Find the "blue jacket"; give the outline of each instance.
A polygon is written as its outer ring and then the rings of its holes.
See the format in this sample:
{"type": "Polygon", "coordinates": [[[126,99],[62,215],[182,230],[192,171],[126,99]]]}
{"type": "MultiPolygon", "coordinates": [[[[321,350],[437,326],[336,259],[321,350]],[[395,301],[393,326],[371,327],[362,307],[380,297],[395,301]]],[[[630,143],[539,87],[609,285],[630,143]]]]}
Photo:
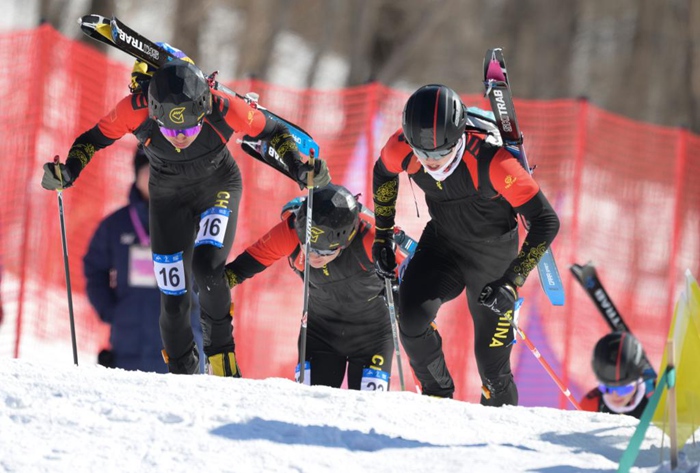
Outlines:
{"type": "MultiPolygon", "coordinates": [[[[141,250],[140,263],[134,258],[142,244],[131,216],[132,208],[146,235],[148,234],[148,204],[133,185],[129,197],[130,204],[118,210],[104,219],[93,236],[88,250],[83,259],[88,298],[102,321],[111,325],[110,339],[115,368],[166,373],[167,367],[161,356],[162,344],[159,326],[160,304],[160,292],[155,282],[149,248],[141,250]],[[140,272],[134,272],[134,267],[142,268],[140,272]]],[[[191,319],[195,340],[200,348],[200,365],[204,361],[201,355],[202,334],[199,319],[200,310],[197,295],[193,294],[193,303],[191,319]]]]}

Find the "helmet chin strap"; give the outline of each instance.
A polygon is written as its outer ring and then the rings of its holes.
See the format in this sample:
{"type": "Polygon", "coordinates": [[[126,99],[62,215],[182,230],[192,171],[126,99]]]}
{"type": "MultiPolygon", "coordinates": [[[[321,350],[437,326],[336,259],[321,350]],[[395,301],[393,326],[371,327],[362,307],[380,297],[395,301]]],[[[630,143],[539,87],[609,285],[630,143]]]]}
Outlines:
{"type": "Polygon", "coordinates": [[[438,181],[442,181],[452,174],[456,170],[458,161],[462,159],[465,147],[464,135],[461,136],[456,146],[457,150],[453,159],[449,161],[438,169],[436,170],[431,170],[423,165],[424,170],[436,180],[438,181]]]}

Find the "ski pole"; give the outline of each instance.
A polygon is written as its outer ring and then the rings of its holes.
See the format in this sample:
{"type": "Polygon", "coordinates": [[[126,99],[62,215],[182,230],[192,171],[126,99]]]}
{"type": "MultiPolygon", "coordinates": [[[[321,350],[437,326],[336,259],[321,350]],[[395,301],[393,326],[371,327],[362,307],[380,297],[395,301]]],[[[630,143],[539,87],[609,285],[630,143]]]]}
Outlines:
{"type": "Polygon", "coordinates": [[[389,312],[395,350],[396,359],[399,376],[401,391],[405,391],[405,386],[402,367],[398,334],[396,313],[393,295],[392,280],[389,278],[385,278],[385,287],[386,299],[389,312]]]}
{"type": "MultiPolygon", "coordinates": [[[[561,391],[578,411],[582,409],[573,396],[568,388],[564,384],[541,354],[519,326],[518,326],[513,317],[513,311],[508,311],[503,315],[517,332],[530,350],[557,385],[561,391]]],[[[521,306],[524,298],[519,298],[516,302],[516,309],[521,306]]]]}
{"type": "Polygon", "coordinates": [[[299,383],[303,385],[305,376],[307,325],[308,317],[310,274],[309,258],[312,224],[313,194],[314,160],[314,148],[309,151],[309,158],[308,163],[311,167],[307,174],[308,183],[307,184],[308,190],[305,241],[304,283],[303,306],[303,312],[301,322],[299,357],[299,383]]]}
{"type": "Polygon", "coordinates": [[[62,197],[63,185],[62,174],[60,168],[60,159],[57,154],[54,158],[55,171],[61,183],[61,187],[57,189],[58,206],[62,241],[62,246],[67,292],[67,296],[69,311],[72,345],[74,364],[78,366],[78,360],[76,336],[72,296],[67,245],[67,241],[65,224],[63,196],[62,197]]]}

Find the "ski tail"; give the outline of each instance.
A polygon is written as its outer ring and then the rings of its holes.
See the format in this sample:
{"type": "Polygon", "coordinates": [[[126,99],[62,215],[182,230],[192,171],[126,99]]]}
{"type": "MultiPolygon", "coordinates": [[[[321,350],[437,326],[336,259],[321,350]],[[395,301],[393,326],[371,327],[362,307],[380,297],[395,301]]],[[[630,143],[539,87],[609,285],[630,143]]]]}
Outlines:
{"type": "Polygon", "coordinates": [[[495,116],[497,126],[506,145],[521,145],[523,141],[522,134],[519,127],[511,95],[510,85],[507,79],[507,73],[502,48],[488,49],[484,62],[484,81],[488,98],[495,116]]]}
{"type": "Polygon", "coordinates": [[[102,16],[92,14],[81,17],[78,22],[84,34],[98,41],[116,48],[117,46],[112,39],[111,31],[110,20],[102,16]]]}
{"type": "Polygon", "coordinates": [[[585,265],[573,264],[570,268],[571,272],[584,289],[595,305],[605,320],[613,331],[619,331],[630,332],[629,328],[624,321],[615,305],[600,281],[595,268],[591,262],[585,265]]]}
{"type": "MultiPolygon", "coordinates": [[[[80,18],[79,22],[82,32],[96,40],[114,47],[156,68],[160,68],[169,61],[178,59],[174,51],[166,45],[156,43],[141,35],[115,17],[109,19],[100,15],[90,14],[80,18]]],[[[244,97],[215,80],[216,72],[208,76],[210,87],[216,90],[220,90],[230,95],[243,98],[256,108],[264,110],[275,119],[285,124],[297,143],[299,151],[308,156],[313,152],[317,158],[320,153],[320,147],[311,136],[299,126],[284,119],[257,104],[257,99],[251,99],[248,95],[244,97]]],[[[243,147],[249,154],[291,177],[285,165],[280,166],[280,162],[273,156],[269,156],[266,147],[251,144],[243,147]]]]}
{"type": "Polygon", "coordinates": [[[164,47],[146,38],[135,31],[122,22],[118,18],[113,17],[110,22],[112,40],[118,48],[139,59],[157,68],[161,67],[168,62],[178,58],[170,52],[164,47]]]}
{"type": "MultiPolygon", "coordinates": [[[[531,174],[533,170],[529,165],[523,145],[523,137],[516,116],[504,57],[502,48],[488,49],[483,63],[485,94],[489,99],[497,127],[501,135],[504,145],[510,149],[517,147],[517,152],[512,153],[524,168],[531,174]]],[[[565,293],[563,283],[550,247],[544,253],[537,266],[541,286],[552,305],[561,306],[565,304],[565,293]]],[[[523,221],[525,228],[529,230],[529,222],[523,221]]]]}

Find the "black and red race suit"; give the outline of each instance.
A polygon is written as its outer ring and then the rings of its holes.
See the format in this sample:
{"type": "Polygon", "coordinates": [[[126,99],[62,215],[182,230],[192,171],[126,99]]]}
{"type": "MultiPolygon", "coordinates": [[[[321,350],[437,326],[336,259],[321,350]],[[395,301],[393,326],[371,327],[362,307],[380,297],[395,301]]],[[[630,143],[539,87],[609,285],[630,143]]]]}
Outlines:
{"type": "Polygon", "coordinates": [[[499,317],[488,308],[477,303],[479,295],[485,285],[504,276],[521,284],[554,238],[559,228],[558,217],[534,180],[509,151],[493,143],[485,134],[469,131],[460,139],[452,173],[441,180],[434,179],[422,165],[403,136],[399,129],[384,146],[374,168],[373,187],[377,228],[393,228],[400,173],[405,171],[413,182],[423,190],[431,219],[424,229],[415,254],[408,264],[401,282],[399,299],[401,340],[424,394],[451,397],[454,391],[454,383],[446,365],[442,348],[442,340],[433,323],[442,304],[457,297],[466,287],[467,301],[474,326],[475,357],[479,373],[488,398],[482,395],[482,403],[490,405],[517,404],[517,390],[512,378],[510,356],[514,334],[507,320],[499,317]],[[531,227],[519,251],[518,226],[516,214],[521,214],[530,221],[531,227]]]}
{"type": "Polygon", "coordinates": [[[193,344],[189,315],[193,275],[199,290],[205,351],[206,356],[235,351],[232,332],[231,295],[223,269],[234,240],[242,188],[241,173],[226,145],[236,131],[259,139],[269,140],[292,172],[297,170],[300,162],[295,142],[285,126],[264,112],[253,107],[240,97],[212,89],[212,112],[204,118],[202,129],[192,144],[184,149],[177,149],[162,135],[156,122],[149,117],[147,96],[142,93],[127,96],[94,127],[77,138],[70,151],[66,165],[76,174],[86,166],[96,151],[110,145],[128,133],[135,134],[150,161],[150,236],[156,274],[161,292],[160,329],[165,350],[170,359],[177,359],[187,355],[193,344]]]}
{"type": "MultiPolygon", "coordinates": [[[[384,281],[376,274],[371,258],[371,249],[375,233],[373,225],[362,215],[357,235],[345,249],[333,260],[321,268],[309,267],[309,304],[306,359],[310,364],[310,381],[312,385],[341,386],[347,367],[348,385],[349,389],[360,389],[363,369],[374,368],[390,374],[394,349],[389,313],[384,298],[384,281]]],[[[294,225],[295,215],[291,214],[226,266],[235,276],[234,284],[238,284],[260,272],[282,258],[288,258],[290,265],[302,278],[305,264],[304,255],[294,225]]],[[[403,256],[397,252],[398,262],[403,261],[403,256]]],[[[299,315],[295,313],[284,316],[299,315]]]]}

